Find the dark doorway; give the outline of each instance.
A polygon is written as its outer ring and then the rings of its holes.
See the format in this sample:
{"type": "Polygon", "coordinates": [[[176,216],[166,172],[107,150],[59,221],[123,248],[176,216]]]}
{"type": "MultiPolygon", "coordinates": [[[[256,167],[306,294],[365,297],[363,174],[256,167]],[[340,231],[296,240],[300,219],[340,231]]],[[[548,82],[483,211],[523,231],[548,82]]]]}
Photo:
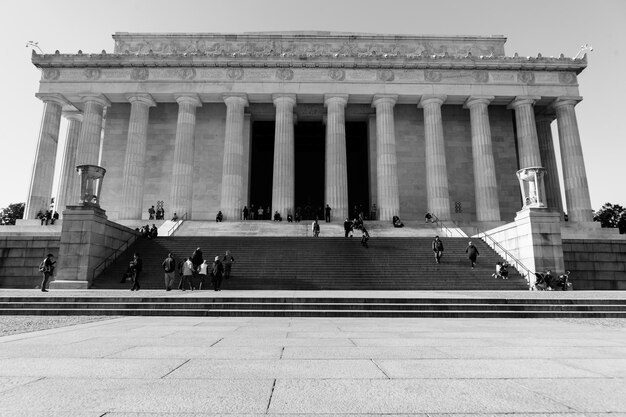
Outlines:
{"type": "Polygon", "coordinates": [[[250,198],[249,203],[257,211],[260,205],[265,209],[272,204],[272,200],[273,165],[275,121],[254,121],[252,128],[252,134],[250,158],[250,190],[249,194],[250,198]]]}
{"type": "Polygon", "coordinates": [[[322,219],[324,214],[319,212],[324,206],[325,152],[325,127],[322,122],[299,122],[295,127],[295,207],[300,209],[303,219],[310,220],[318,217],[322,219]]]}
{"type": "Polygon", "coordinates": [[[368,128],[366,122],[346,122],[346,138],[348,190],[349,216],[355,218],[355,205],[358,211],[363,211],[366,218],[369,216],[369,207],[370,203],[369,199],[368,140],[368,128]]]}

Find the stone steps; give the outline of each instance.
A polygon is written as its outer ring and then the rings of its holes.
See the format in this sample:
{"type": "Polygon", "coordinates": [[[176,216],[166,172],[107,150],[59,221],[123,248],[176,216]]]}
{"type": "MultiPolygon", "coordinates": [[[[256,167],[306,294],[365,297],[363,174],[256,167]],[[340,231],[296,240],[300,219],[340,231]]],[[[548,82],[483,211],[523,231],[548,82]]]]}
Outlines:
{"type": "Polygon", "coordinates": [[[326,317],[492,317],[524,318],[591,317],[599,318],[626,317],[626,300],[596,299],[525,299],[471,298],[387,298],[378,296],[369,298],[297,297],[227,297],[195,296],[190,298],[174,297],[138,297],[134,294],[124,297],[0,297],[0,315],[104,315],[127,316],[209,316],[326,317]]]}

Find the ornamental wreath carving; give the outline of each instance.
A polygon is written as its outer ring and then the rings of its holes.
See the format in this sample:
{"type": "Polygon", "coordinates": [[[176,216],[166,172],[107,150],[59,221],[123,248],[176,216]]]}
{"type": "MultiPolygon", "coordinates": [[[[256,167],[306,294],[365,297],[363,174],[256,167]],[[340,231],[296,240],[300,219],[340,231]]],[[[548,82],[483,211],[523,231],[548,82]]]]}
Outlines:
{"type": "Polygon", "coordinates": [[[293,79],[294,75],[294,71],[288,68],[281,68],[276,71],[276,78],[277,78],[284,81],[288,81],[293,79]]]}
{"type": "Polygon", "coordinates": [[[147,80],[149,76],[149,70],[146,68],[133,68],[131,72],[130,77],[132,80],[138,80],[140,81],[147,80]]]}
{"type": "Polygon", "coordinates": [[[382,81],[387,82],[393,81],[395,77],[394,76],[394,72],[390,69],[385,69],[383,70],[379,70],[377,73],[377,78],[382,81]]]}
{"type": "Polygon", "coordinates": [[[97,80],[100,78],[101,74],[101,70],[96,68],[88,68],[83,71],[83,72],[86,78],[90,80],[97,80]]]}
{"type": "Polygon", "coordinates": [[[440,82],[442,78],[442,76],[441,72],[432,70],[426,70],[425,73],[425,78],[427,81],[434,82],[440,82]]]}
{"type": "Polygon", "coordinates": [[[181,68],[176,71],[176,73],[177,77],[183,80],[193,80],[196,76],[196,70],[193,68],[181,68]]]}
{"type": "Polygon", "coordinates": [[[345,78],[345,71],[340,69],[331,69],[328,71],[328,75],[332,80],[339,81],[343,81],[345,78]]]}
{"type": "Polygon", "coordinates": [[[534,84],[535,80],[535,76],[533,72],[527,71],[522,71],[518,73],[518,81],[527,84],[534,84]]]}
{"type": "Polygon", "coordinates": [[[476,82],[483,83],[487,83],[489,80],[489,75],[488,71],[480,70],[475,70],[477,71],[473,71],[473,76],[476,82]]]}
{"type": "Polygon", "coordinates": [[[574,73],[570,72],[559,72],[558,74],[559,82],[563,84],[572,84],[576,83],[576,77],[574,73]]]}
{"type": "Polygon", "coordinates": [[[231,68],[227,70],[227,74],[228,78],[235,80],[240,80],[243,78],[244,74],[244,70],[241,68],[231,68]]]}
{"type": "Polygon", "coordinates": [[[58,69],[52,68],[48,68],[43,71],[43,79],[46,80],[51,81],[56,80],[58,79],[60,75],[60,71],[58,69]]]}

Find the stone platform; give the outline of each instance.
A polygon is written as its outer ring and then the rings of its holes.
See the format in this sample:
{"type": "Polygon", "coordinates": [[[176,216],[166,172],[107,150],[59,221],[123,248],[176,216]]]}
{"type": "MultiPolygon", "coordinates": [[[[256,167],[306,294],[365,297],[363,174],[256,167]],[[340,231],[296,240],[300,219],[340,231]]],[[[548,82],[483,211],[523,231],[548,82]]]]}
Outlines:
{"type": "Polygon", "coordinates": [[[626,414],[626,397],[620,394],[626,385],[626,320],[566,319],[407,319],[187,317],[125,317],[49,330],[0,337],[0,413],[3,417],[42,416],[128,417],[147,416],[249,416],[274,415],[303,417],[340,415],[347,416],[534,416],[583,417],[618,416],[626,414]]]}

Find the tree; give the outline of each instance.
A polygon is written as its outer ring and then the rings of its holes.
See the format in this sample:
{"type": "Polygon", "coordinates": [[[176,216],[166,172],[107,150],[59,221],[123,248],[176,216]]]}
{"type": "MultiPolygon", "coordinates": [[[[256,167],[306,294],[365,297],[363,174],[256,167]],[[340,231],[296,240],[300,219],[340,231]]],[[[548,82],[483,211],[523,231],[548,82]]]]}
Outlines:
{"type": "Polygon", "coordinates": [[[594,221],[597,221],[601,223],[601,227],[606,228],[619,228],[620,235],[626,233],[626,208],[625,208],[618,204],[605,203],[600,210],[594,213],[594,221]]]}
{"type": "Polygon", "coordinates": [[[15,225],[17,219],[22,219],[24,215],[25,203],[13,203],[7,207],[0,210],[0,225],[15,225]]]}

